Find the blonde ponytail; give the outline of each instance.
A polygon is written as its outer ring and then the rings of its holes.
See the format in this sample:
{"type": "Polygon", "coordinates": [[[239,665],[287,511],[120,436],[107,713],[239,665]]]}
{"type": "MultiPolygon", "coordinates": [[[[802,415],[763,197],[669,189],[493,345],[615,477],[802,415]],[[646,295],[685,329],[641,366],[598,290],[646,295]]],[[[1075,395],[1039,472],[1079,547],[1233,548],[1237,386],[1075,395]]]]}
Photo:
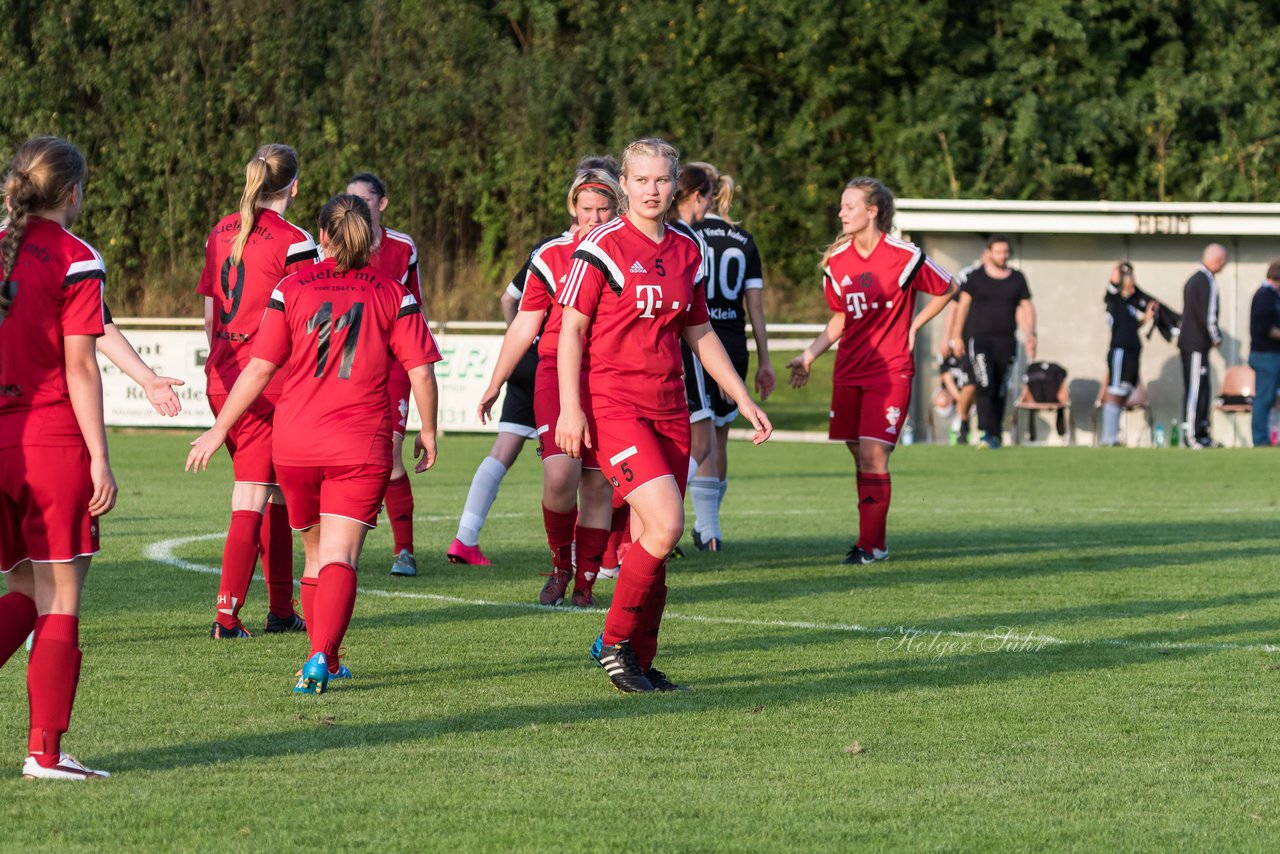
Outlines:
{"type": "Polygon", "coordinates": [[[697,161],[685,165],[701,168],[711,176],[714,184],[714,189],[711,195],[712,207],[716,215],[730,224],[736,225],[738,223],[730,217],[730,212],[737,186],[736,181],[730,176],[722,173],[713,165],[707,162],[697,161]]]}
{"type": "Polygon", "coordinates": [[[333,260],[339,272],[366,267],[371,253],[372,241],[371,212],[363,199],[348,193],[332,197],[322,208],[317,221],[319,230],[325,233],[325,257],[333,260]]]}
{"type": "Polygon", "coordinates": [[[289,146],[280,144],[267,144],[260,148],[246,166],[245,172],[246,180],[240,203],[240,230],[232,244],[231,259],[233,264],[239,264],[256,222],[258,208],[264,203],[275,200],[285,193],[298,177],[298,161],[296,151],[289,146]]]}
{"type": "Polygon", "coordinates": [[[87,176],[87,165],[83,154],[67,140],[51,136],[32,138],[19,147],[4,179],[4,190],[11,209],[5,229],[5,237],[0,243],[0,312],[6,311],[13,298],[14,289],[11,280],[25,235],[29,215],[33,212],[53,211],[62,208],[70,199],[76,187],[83,187],[87,176]]]}

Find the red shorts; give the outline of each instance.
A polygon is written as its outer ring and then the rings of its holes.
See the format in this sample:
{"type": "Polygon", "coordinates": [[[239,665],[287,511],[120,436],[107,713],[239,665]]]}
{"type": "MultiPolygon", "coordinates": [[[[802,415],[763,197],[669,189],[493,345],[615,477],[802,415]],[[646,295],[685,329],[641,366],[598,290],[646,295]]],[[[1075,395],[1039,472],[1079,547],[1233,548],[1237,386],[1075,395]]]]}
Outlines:
{"type": "MultiPolygon", "coordinates": [[[[566,453],[555,442],[555,432],[560,413],[558,377],[554,364],[550,364],[545,370],[546,362],[540,361],[535,380],[533,402],[536,427],[539,443],[539,456],[543,460],[566,453]]],[[[582,464],[585,469],[600,470],[596,449],[583,447],[582,452],[582,464]]]]}
{"type": "Polygon", "coordinates": [[[18,447],[0,448],[0,572],[8,572],[25,560],[40,562],[68,562],[74,558],[96,554],[99,550],[99,521],[90,516],[88,508],[93,493],[88,450],[83,446],[61,447],[18,447]]]}
{"type": "MultiPolygon", "coordinates": [[[[232,459],[235,482],[275,485],[277,481],[272,459],[272,427],[275,408],[278,397],[262,395],[250,407],[234,424],[228,433],[225,445],[232,459]]],[[[215,418],[225,404],[228,394],[208,394],[209,402],[215,418]]]]}
{"type": "Polygon", "coordinates": [[[287,507],[290,526],[295,530],[306,530],[319,523],[322,515],[342,516],[359,522],[370,528],[375,527],[392,468],[385,466],[359,465],[327,466],[300,466],[277,464],[276,470],[287,507]]]}
{"type": "Polygon", "coordinates": [[[625,498],[638,487],[663,476],[673,476],[683,496],[688,475],[690,443],[690,423],[686,414],[675,418],[654,420],[640,417],[598,417],[591,425],[592,433],[602,471],[616,490],[625,498]]]}
{"type": "Polygon", "coordinates": [[[405,435],[410,402],[411,385],[407,371],[399,363],[392,365],[388,380],[388,391],[391,417],[390,422],[394,433],[401,436],[405,435]]]}
{"type": "Polygon", "coordinates": [[[909,382],[890,386],[864,387],[833,387],[828,438],[833,441],[856,441],[868,439],[894,446],[909,411],[911,388],[909,382]]]}

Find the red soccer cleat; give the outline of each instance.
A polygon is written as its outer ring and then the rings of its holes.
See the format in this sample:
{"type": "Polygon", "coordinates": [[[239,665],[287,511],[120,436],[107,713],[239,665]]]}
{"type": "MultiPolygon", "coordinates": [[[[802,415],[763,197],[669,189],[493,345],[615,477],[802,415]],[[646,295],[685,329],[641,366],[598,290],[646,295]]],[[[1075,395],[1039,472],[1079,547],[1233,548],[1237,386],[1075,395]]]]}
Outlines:
{"type": "Polygon", "coordinates": [[[483,553],[478,546],[468,546],[455,538],[446,553],[449,563],[478,566],[492,566],[492,562],[483,553]]]}

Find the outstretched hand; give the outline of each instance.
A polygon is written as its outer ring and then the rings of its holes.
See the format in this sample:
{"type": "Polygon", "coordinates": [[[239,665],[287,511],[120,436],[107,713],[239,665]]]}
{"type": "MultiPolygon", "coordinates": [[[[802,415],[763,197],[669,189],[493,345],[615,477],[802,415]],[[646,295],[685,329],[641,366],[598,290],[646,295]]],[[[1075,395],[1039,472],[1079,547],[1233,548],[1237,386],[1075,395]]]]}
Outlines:
{"type": "Polygon", "coordinates": [[[786,364],[790,372],[789,379],[789,385],[793,388],[798,389],[803,388],[809,379],[810,365],[806,361],[804,354],[795,357],[786,364]]]}
{"type": "Polygon", "coordinates": [[[148,400],[156,411],[160,414],[167,417],[173,417],[180,413],[182,408],[180,400],[175,392],[173,387],[186,385],[184,381],[176,378],[161,376],[157,375],[143,385],[148,400]]]}
{"type": "Polygon", "coordinates": [[[206,471],[209,460],[225,441],[225,434],[212,428],[191,442],[192,449],[189,453],[184,471],[206,471]]]}
{"type": "Polygon", "coordinates": [[[414,456],[418,461],[414,469],[416,473],[421,473],[431,468],[435,464],[437,453],[436,437],[434,432],[424,432],[418,433],[414,443],[414,456]]]}

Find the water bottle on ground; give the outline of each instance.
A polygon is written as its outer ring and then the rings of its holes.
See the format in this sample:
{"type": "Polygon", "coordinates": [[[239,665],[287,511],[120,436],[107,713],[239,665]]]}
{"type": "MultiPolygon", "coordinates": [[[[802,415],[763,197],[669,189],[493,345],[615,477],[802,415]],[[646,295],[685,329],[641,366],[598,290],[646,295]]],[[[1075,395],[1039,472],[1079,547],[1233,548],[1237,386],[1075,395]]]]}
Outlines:
{"type": "Polygon", "coordinates": [[[1154,445],[1158,448],[1164,446],[1165,440],[1165,429],[1163,424],[1155,424],[1154,441],[1154,445]]]}
{"type": "Polygon", "coordinates": [[[1180,431],[1176,421],[1171,421],[1169,426],[1170,442],[1170,447],[1178,447],[1180,444],[1180,431]]]}

